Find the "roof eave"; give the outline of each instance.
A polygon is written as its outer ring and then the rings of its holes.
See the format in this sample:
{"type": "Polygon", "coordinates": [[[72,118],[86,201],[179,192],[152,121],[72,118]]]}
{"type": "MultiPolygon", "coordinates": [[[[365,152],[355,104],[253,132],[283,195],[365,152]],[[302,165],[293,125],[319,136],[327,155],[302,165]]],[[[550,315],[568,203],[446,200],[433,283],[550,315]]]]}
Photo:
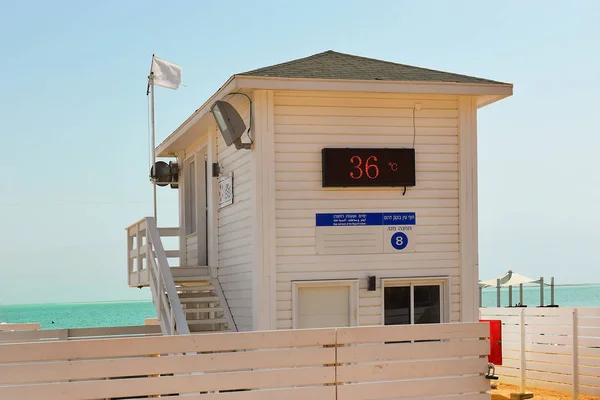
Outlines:
{"type": "Polygon", "coordinates": [[[303,90],[399,93],[464,95],[477,96],[478,109],[504,98],[512,95],[513,85],[501,83],[472,83],[438,82],[397,81],[361,80],[298,78],[264,77],[241,75],[234,75],[212,96],[156,148],[158,158],[174,156],[180,149],[177,145],[182,136],[209,113],[210,107],[214,102],[223,98],[229,93],[239,90],[303,90]]]}
{"type": "Polygon", "coordinates": [[[379,92],[392,93],[429,93],[459,95],[501,95],[508,96],[512,95],[513,84],[504,83],[469,83],[447,82],[365,80],[327,79],[300,78],[264,77],[241,75],[235,75],[240,88],[259,90],[317,90],[379,92]]]}

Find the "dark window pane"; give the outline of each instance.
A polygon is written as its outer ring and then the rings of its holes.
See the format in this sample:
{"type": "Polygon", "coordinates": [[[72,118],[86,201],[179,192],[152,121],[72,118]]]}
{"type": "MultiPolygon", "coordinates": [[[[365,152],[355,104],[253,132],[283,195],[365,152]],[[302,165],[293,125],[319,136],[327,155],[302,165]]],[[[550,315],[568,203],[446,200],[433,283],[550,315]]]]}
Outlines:
{"type": "Polygon", "coordinates": [[[440,285],[430,285],[428,286],[414,286],[414,312],[415,324],[441,323],[440,314],[441,316],[440,291],[440,285]]]}
{"type": "Polygon", "coordinates": [[[410,287],[406,286],[401,286],[399,287],[384,287],[384,305],[385,319],[384,321],[385,325],[411,324],[410,305],[410,287]]]}

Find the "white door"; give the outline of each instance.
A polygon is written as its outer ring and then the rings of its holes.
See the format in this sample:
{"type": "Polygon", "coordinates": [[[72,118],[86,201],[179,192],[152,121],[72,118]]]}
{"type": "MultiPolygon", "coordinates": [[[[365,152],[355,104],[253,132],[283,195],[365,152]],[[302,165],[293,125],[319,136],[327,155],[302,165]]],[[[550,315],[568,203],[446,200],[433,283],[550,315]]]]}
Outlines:
{"type": "Polygon", "coordinates": [[[351,290],[350,286],[320,286],[312,287],[308,286],[306,287],[298,287],[297,302],[297,318],[298,316],[297,328],[303,329],[312,328],[339,327],[351,326],[351,303],[350,298],[351,290]]]}

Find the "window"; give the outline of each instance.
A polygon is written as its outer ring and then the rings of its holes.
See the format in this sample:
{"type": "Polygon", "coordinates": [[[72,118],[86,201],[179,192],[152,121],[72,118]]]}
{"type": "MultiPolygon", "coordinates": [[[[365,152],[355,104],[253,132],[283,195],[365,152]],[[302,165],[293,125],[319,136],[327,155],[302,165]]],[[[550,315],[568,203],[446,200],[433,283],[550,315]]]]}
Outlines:
{"type": "Polygon", "coordinates": [[[448,278],[429,278],[418,280],[388,279],[383,280],[383,324],[388,325],[419,324],[441,323],[449,321],[449,302],[446,298],[448,292],[448,278]]]}
{"type": "Polygon", "coordinates": [[[185,234],[188,235],[196,233],[197,229],[197,218],[196,214],[197,210],[197,202],[196,198],[197,194],[196,181],[196,174],[195,163],[193,159],[187,163],[184,170],[184,176],[183,178],[185,182],[184,192],[185,200],[184,204],[185,210],[185,234]]]}
{"type": "Polygon", "coordinates": [[[345,280],[343,281],[313,281],[293,282],[292,306],[293,310],[293,327],[301,329],[333,327],[344,327],[357,325],[358,301],[358,280],[345,280]]]}

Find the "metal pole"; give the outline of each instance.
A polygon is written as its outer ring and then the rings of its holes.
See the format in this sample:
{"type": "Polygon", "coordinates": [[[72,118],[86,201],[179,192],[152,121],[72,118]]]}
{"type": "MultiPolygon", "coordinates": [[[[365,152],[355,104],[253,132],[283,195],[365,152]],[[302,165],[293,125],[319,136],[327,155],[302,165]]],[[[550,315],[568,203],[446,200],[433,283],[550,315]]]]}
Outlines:
{"type": "Polygon", "coordinates": [[[540,307],[544,307],[544,279],[542,276],[540,279],[540,307]]]}
{"type": "MultiPolygon", "coordinates": [[[[151,87],[151,131],[152,140],[151,138],[152,146],[151,150],[152,154],[152,164],[151,168],[153,169],[155,165],[156,161],[155,142],[155,125],[154,96],[155,85],[154,84],[154,76],[152,71],[149,76],[151,87]]],[[[157,199],[156,182],[153,178],[152,182],[153,184],[153,215],[156,221],[157,219],[157,199]]]]}
{"type": "Polygon", "coordinates": [[[509,307],[512,307],[513,303],[512,297],[513,293],[512,289],[512,285],[510,286],[509,287],[509,307]]]}
{"type": "Polygon", "coordinates": [[[523,303],[523,285],[522,283],[519,285],[520,289],[520,304],[521,306],[525,305],[523,303]]]}
{"type": "Polygon", "coordinates": [[[479,286],[479,307],[482,308],[482,286],[479,286]]]}
{"type": "Polygon", "coordinates": [[[555,304],[554,292],[555,284],[555,278],[553,277],[551,277],[551,305],[554,306],[555,304]]]}
{"type": "Polygon", "coordinates": [[[501,306],[501,294],[500,290],[501,288],[500,283],[500,279],[497,279],[497,307],[500,308],[501,306]]]}

